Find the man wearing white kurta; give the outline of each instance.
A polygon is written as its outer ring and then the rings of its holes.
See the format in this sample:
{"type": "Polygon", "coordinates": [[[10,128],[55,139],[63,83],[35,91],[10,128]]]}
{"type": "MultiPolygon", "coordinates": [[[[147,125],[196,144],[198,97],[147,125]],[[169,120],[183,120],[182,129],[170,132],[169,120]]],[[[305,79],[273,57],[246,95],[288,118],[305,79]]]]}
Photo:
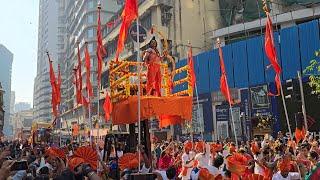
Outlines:
{"type": "Polygon", "coordinates": [[[193,166],[195,154],[192,150],[192,142],[188,141],[187,141],[184,146],[185,151],[182,156],[181,158],[182,162],[182,170],[180,174],[179,173],[179,178],[181,178],[183,180],[190,180],[191,178],[191,172],[193,168],[193,166]]]}

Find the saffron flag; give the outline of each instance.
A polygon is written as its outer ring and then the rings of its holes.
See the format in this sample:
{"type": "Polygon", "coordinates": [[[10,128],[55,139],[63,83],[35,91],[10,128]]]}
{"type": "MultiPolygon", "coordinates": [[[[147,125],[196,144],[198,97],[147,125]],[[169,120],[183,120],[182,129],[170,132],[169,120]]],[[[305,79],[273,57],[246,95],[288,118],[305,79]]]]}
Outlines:
{"type": "Polygon", "coordinates": [[[116,61],[118,61],[119,54],[120,54],[124,47],[124,43],[126,39],[128,30],[133,20],[134,21],[138,16],[138,5],[136,0],[126,0],[125,4],[124,9],[121,16],[122,20],[122,24],[120,30],[118,42],[117,46],[116,57],[116,61]]]}
{"type": "Polygon", "coordinates": [[[305,138],[306,132],[306,130],[304,126],[304,121],[303,114],[301,113],[297,113],[295,116],[296,123],[296,127],[295,132],[296,143],[298,143],[305,138]]]}
{"type": "Polygon", "coordinates": [[[106,95],[103,107],[105,114],[105,120],[106,122],[110,120],[110,116],[112,112],[112,103],[110,98],[108,92],[106,92],[106,95]]]}
{"type": "Polygon", "coordinates": [[[91,66],[90,57],[88,49],[88,46],[86,42],[85,53],[85,57],[86,73],[86,83],[87,91],[89,96],[88,98],[93,96],[93,91],[91,82],[90,77],[91,70],[90,72],[90,70],[91,66]]]}
{"type": "Polygon", "coordinates": [[[225,97],[227,101],[228,101],[230,105],[234,104],[234,103],[231,96],[228,85],[227,80],[226,72],[223,58],[223,53],[221,48],[219,45],[219,51],[220,65],[221,73],[220,82],[220,86],[221,92],[225,97]]]}
{"type": "Polygon", "coordinates": [[[79,42],[77,46],[78,54],[77,52],[78,62],[78,66],[77,70],[78,82],[79,84],[78,85],[77,94],[79,94],[79,101],[76,103],[81,104],[82,104],[82,63],[80,53],[79,42]]]}
{"type": "Polygon", "coordinates": [[[97,79],[98,87],[100,86],[101,76],[102,69],[102,65],[103,57],[106,55],[106,51],[103,45],[102,39],[101,26],[101,22],[100,15],[101,7],[98,7],[98,11],[97,34],[97,46],[96,53],[98,62],[97,69],[97,79]]]}
{"type": "Polygon", "coordinates": [[[76,100],[77,104],[82,104],[81,95],[79,92],[79,88],[78,75],[78,69],[76,68],[73,69],[74,75],[74,81],[76,92],[76,100]]]}
{"type": "Polygon", "coordinates": [[[189,73],[191,77],[191,82],[193,89],[195,86],[196,82],[196,78],[194,70],[193,58],[192,49],[192,48],[191,45],[188,53],[188,61],[189,69],[190,67],[189,73]]]}
{"type": "Polygon", "coordinates": [[[281,87],[280,77],[281,71],[282,71],[277,59],[277,55],[274,42],[273,34],[272,21],[269,15],[269,13],[267,13],[266,29],[265,36],[265,45],[264,43],[265,48],[265,52],[276,74],[275,79],[276,86],[277,90],[277,94],[269,93],[269,95],[274,96],[278,96],[280,93],[280,85],[281,87]]]}
{"type": "Polygon", "coordinates": [[[57,89],[56,78],[55,76],[53,67],[52,62],[50,59],[49,53],[47,53],[48,58],[49,62],[49,68],[50,80],[52,92],[51,93],[51,97],[52,111],[54,116],[57,117],[57,104],[58,106],[57,99],[57,89]]]}

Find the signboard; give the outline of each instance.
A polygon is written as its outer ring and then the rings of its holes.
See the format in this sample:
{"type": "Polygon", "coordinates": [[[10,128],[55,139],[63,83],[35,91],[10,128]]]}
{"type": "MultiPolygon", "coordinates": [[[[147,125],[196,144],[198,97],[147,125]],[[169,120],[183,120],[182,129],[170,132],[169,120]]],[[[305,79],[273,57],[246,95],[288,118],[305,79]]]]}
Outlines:
{"type": "Polygon", "coordinates": [[[270,104],[268,94],[268,89],[267,85],[262,85],[264,86],[259,86],[250,88],[251,103],[252,115],[253,117],[258,115],[261,116],[268,116],[271,114],[270,109],[270,104]]]}
{"type": "MultiPolygon", "coordinates": [[[[240,107],[236,107],[232,108],[232,117],[234,121],[235,127],[237,138],[237,139],[241,139],[242,137],[242,124],[240,116],[240,107]]],[[[230,116],[230,122],[232,122],[232,120],[230,116]]],[[[232,123],[230,124],[233,125],[232,123]]],[[[232,129],[233,131],[233,128],[232,129]]]]}
{"type": "Polygon", "coordinates": [[[216,121],[229,121],[229,105],[217,105],[216,108],[216,121]]]}
{"type": "Polygon", "coordinates": [[[249,117],[250,112],[249,109],[250,106],[249,101],[249,89],[245,88],[247,89],[241,89],[240,92],[241,100],[241,104],[240,109],[242,117],[241,117],[243,121],[244,133],[245,140],[247,139],[251,139],[251,121],[249,117]]]}
{"type": "MultiPolygon", "coordinates": [[[[147,38],[147,32],[145,28],[143,26],[139,25],[139,41],[140,43],[144,42],[147,38]]],[[[129,31],[129,33],[133,41],[137,42],[137,27],[135,23],[131,26],[131,27],[129,31]]]]}
{"type": "Polygon", "coordinates": [[[219,140],[226,139],[228,136],[229,138],[229,130],[228,121],[217,121],[217,130],[218,138],[219,140]]]}
{"type": "Polygon", "coordinates": [[[198,109],[198,105],[196,104],[193,105],[192,119],[192,123],[193,133],[199,133],[204,132],[204,128],[203,125],[204,121],[203,112],[203,105],[201,104],[199,104],[199,111],[198,109]]]}
{"type": "MultiPolygon", "coordinates": [[[[224,96],[222,95],[221,91],[215,91],[217,92],[212,92],[211,96],[212,100],[212,102],[225,102],[226,100],[224,96]]],[[[230,89],[230,93],[233,99],[236,101],[240,99],[239,96],[238,89],[230,89]]]]}
{"type": "Polygon", "coordinates": [[[254,87],[250,88],[251,97],[252,105],[252,109],[260,109],[269,108],[268,90],[267,86],[266,85],[262,86],[254,87]]]}

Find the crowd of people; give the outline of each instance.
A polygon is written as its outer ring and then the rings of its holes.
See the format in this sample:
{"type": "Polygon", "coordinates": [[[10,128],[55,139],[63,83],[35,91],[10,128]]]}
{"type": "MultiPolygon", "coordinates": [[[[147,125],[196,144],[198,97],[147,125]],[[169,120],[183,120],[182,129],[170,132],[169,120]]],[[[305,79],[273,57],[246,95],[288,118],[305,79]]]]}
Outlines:
{"type": "Polygon", "coordinates": [[[262,139],[256,139],[246,142],[242,141],[237,145],[228,138],[223,141],[209,142],[198,140],[186,140],[185,142],[175,141],[163,141],[153,142],[152,146],[151,153],[145,152],[145,146],[138,146],[139,152],[127,152],[126,144],[118,144],[106,153],[103,146],[97,146],[94,144],[90,146],[80,146],[76,144],[70,144],[64,147],[51,147],[47,144],[31,145],[26,142],[17,141],[9,142],[1,142],[0,163],[0,179],[12,179],[16,180],[21,179],[88,179],[92,180],[101,179],[134,179],[134,174],[146,174],[144,178],[135,175],[136,179],[158,179],[167,180],[172,179],[191,180],[202,180],[227,179],[238,180],[242,179],[247,180],[258,180],[307,179],[313,180],[320,179],[320,160],[319,155],[320,151],[318,140],[307,134],[305,138],[299,142],[295,142],[295,140],[285,136],[280,131],[276,138],[267,135],[262,139]],[[24,162],[27,166],[22,166],[24,162]]]}

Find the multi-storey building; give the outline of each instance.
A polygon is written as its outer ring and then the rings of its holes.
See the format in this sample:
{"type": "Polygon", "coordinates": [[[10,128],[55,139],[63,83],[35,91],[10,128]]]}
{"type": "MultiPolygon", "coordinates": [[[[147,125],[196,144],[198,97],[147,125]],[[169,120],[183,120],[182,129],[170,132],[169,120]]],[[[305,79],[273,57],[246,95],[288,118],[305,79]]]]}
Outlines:
{"type": "Polygon", "coordinates": [[[54,63],[55,70],[57,70],[58,58],[58,40],[57,36],[58,32],[58,2],[54,0],[40,0],[39,5],[39,14],[38,37],[38,42],[37,65],[37,74],[35,78],[34,85],[33,108],[34,106],[34,117],[36,121],[51,121],[51,88],[49,78],[49,65],[47,56],[45,52],[49,52],[54,63]]]}
{"type": "Polygon", "coordinates": [[[10,117],[11,89],[11,79],[12,69],[13,55],[6,47],[1,44],[0,45],[0,81],[5,92],[4,96],[3,97],[3,105],[5,113],[4,116],[4,124],[2,124],[2,125],[4,129],[4,134],[8,136],[12,134],[12,132],[10,126],[10,117]]]}
{"type": "Polygon", "coordinates": [[[14,138],[16,138],[27,139],[29,135],[30,137],[30,132],[33,120],[33,110],[31,109],[23,111],[22,111],[15,113],[14,113],[12,121],[14,138]],[[27,131],[29,133],[27,134],[22,132],[27,131]]]}
{"type": "MultiPolygon", "coordinates": [[[[176,61],[186,57],[189,49],[189,41],[193,47],[193,53],[196,54],[207,49],[212,46],[207,40],[206,32],[210,29],[215,29],[223,26],[222,18],[218,15],[219,11],[210,11],[213,9],[219,9],[219,1],[203,0],[199,1],[189,0],[178,0],[174,1],[164,0],[139,0],[139,22],[147,31],[147,40],[139,45],[141,49],[145,49],[152,36],[150,32],[152,26],[155,26],[157,30],[162,32],[162,33],[168,41],[169,47],[169,53],[173,56],[176,61]]],[[[116,15],[112,17],[108,24],[110,24],[107,29],[107,35],[104,40],[105,45],[107,49],[107,62],[114,59],[115,55],[121,22],[120,18],[122,11],[121,9],[116,15]]],[[[135,61],[137,60],[137,55],[136,48],[132,40],[129,35],[126,41],[124,50],[120,55],[120,59],[135,61]]],[[[106,62],[102,82],[103,88],[108,88],[109,84],[108,79],[108,67],[106,62]]],[[[163,37],[156,33],[154,35],[158,43],[159,51],[162,47],[162,43],[163,37]]]]}
{"type": "MultiPolygon", "coordinates": [[[[77,122],[80,124],[84,122],[85,118],[83,109],[81,106],[77,106],[75,99],[75,94],[73,70],[77,64],[77,43],[79,43],[80,50],[82,61],[82,66],[83,92],[85,93],[86,85],[85,79],[86,74],[84,66],[84,56],[85,42],[88,42],[88,47],[91,58],[91,80],[94,91],[94,97],[92,100],[92,113],[93,115],[97,113],[97,102],[97,80],[96,72],[97,68],[96,47],[96,38],[97,16],[97,10],[98,0],[70,0],[64,2],[64,11],[62,15],[65,21],[65,45],[64,43],[65,54],[62,70],[64,79],[63,82],[63,87],[62,96],[63,96],[61,108],[62,112],[62,119],[68,121],[70,128],[72,122],[77,122]]],[[[118,10],[121,6],[114,0],[101,1],[101,18],[102,28],[105,29],[105,24],[118,10]]],[[[107,33],[104,29],[104,35],[107,33]]]]}
{"type": "Polygon", "coordinates": [[[19,102],[15,104],[14,113],[18,113],[17,112],[28,110],[32,108],[31,107],[30,103],[26,102],[19,102]]]}
{"type": "Polygon", "coordinates": [[[4,117],[4,109],[3,104],[4,106],[4,101],[3,97],[5,92],[4,91],[2,87],[1,82],[0,83],[0,137],[3,133],[4,117]]]}

